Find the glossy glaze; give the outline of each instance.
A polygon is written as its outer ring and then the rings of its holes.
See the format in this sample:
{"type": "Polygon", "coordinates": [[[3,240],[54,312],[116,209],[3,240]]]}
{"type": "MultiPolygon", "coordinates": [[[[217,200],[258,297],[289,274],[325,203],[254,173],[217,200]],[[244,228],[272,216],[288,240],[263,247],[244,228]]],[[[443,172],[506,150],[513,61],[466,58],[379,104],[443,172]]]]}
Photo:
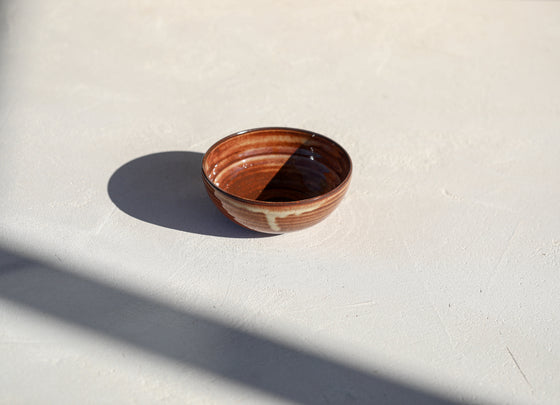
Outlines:
{"type": "Polygon", "coordinates": [[[352,168],[350,157],[343,148],[329,138],[308,131],[289,128],[260,128],[239,132],[221,140],[209,148],[203,159],[202,170],[204,183],[211,199],[226,216],[235,222],[250,229],[267,233],[282,233],[306,228],[322,220],[331,213],[345,195],[349,185],[352,168]]]}

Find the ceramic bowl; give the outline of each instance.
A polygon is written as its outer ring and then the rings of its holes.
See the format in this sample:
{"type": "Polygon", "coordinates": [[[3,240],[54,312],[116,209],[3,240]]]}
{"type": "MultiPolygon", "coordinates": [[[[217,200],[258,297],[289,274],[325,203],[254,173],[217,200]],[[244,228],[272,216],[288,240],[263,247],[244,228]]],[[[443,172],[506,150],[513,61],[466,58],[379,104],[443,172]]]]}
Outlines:
{"type": "Polygon", "coordinates": [[[352,164],[349,155],[340,145],[326,137],[309,131],[297,129],[273,127],[253,129],[239,132],[222,139],[209,148],[202,160],[202,177],[210,197],[223,214],[236,223],[252,230],[267,233],[281,233],[299,230],[312,226],[325,218],[333,211],[343,198],[349,186],[352,169],[352,164]]]}

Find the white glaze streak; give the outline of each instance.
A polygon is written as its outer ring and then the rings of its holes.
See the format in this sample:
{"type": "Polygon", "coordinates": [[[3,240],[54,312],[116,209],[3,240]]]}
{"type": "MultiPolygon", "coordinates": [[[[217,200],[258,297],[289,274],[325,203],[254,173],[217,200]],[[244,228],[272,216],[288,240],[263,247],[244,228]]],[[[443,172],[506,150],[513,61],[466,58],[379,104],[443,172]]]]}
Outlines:
{"type": "Polygon", "coordinates": [[[237,217],[234,211],[227,206],[231,204],[234,208],[250,211],[250,212],[264,214],[270,229],[275,232],[282,232],[281,227],[277,224],[277,219],[281,218],[285,218],[292,215],[296,215],[297,216],[314,210],[317,208],[315,205],[283,210],[281,211],[277,211],[261,207],[256,207],[238,202],[232,199],[223,199],[219,192],[214,192],[215,196],[221,201],[224,208],[236,221],[243,223],[243,220],[237,217]]]}

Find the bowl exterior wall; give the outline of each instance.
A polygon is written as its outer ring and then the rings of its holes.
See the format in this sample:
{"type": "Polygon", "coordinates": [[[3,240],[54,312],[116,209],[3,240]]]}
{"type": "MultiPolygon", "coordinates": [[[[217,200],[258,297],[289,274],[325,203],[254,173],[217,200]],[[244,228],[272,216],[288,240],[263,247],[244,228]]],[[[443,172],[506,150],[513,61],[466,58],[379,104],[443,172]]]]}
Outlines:
{"type": "Polygon", "coordinates": [[[338,205],[346,193],[350,182],[347,182],[335,192],[317,199],[303,200],[295,204],[264,204],[247,202],[233,198],[222,192],[209,182],[203,174],[202,178],[209,196],[222,213],[232,221],[246,228],[259,232],[277,234],[295,231],[307,228],[325,219],[338,205]]]}

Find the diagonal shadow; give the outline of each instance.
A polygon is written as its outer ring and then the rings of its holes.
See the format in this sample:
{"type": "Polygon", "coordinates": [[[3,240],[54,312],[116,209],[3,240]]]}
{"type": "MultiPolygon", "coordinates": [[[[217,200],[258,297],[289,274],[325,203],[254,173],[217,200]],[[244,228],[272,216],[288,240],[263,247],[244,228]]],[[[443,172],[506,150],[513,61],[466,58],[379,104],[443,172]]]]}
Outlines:
{"type": "Polygon", "coordinates": [[[207,235],[236,238],[252,238],[274,236],[248,230],[228,220],[213,204],[207,194],[201,179],[201,165],[203,154],[189,151],[171,151],[152,154],[140,157],[125,164],[115,171],[108,183],[108,194],[115,205],[124,212],[140,220],[161,226],[182,231],[207,235]]]}
{"type": "Polygon", "coordinates": [[[455,402],[437,395],[337,361],[306,352],[290,345],[240,329],[187,310],[179,310],[157,301],[83,276],[17,256],[0,249],[0,298],[95,333],[155,354],[172,361],[192,366],[277,397],[303,404],[316,405],[325,403],[451,404],[455,402]]]}
{"type": "Polygon", "coordinates": [[[265,201],[276,201],[280,202],[302,200],[316,197],[329,192],[341,184],[351,170],[351,165],[347,156],[343,155],[342,151],[326,148],[322,141],[311,138],[302,143],[291,155],[255,199],[265,201]]]}

